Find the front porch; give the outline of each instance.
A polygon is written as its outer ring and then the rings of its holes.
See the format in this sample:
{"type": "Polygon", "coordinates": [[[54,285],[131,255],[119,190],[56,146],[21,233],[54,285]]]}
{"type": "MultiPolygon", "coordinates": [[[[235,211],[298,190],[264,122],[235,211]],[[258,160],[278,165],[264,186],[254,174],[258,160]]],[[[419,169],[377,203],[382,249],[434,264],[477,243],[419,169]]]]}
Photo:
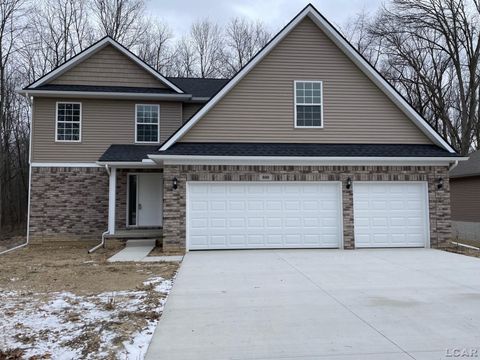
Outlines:
{"type": "Polygon", "coordinates": [[[108,205],[108,231],[104,238],[113,239],[161,239],[163,234],[163,169],[157,166],[120,168],[116,166],[106,166],[109,178],[108,205]]]}

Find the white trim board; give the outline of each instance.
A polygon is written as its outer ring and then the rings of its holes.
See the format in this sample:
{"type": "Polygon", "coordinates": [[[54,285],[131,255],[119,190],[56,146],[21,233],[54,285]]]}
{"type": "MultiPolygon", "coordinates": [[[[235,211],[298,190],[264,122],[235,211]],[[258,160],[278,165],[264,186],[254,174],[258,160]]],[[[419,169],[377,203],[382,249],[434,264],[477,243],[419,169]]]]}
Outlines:
{"type": "Polygon", "coordinates": [[[31,165],[33,167],[54,167],[52,168],[59,167],[63,167],[78,168],[83,167],[81,168],[90,167],[100,167],[102,166],[96,163],[80,162],[76,163],[72,162],[71,163],[63,162],[53,162],[49,163],[37,162],[32,162],[31,165]]]}
{"type": "Polygon", "coordinates": [[[112,38],[107,36],[82,52],[70,59],[49,73],[28,86],[34,88],[54,79],[58,77],[87,58],[94,54],[108,45],[112,46],[130,59],[160,81],[182,95],[184,92],[179,88],[159,73],[112,38]]]}
{"type": "Polygon", "coordinates": [[[203,107],[182,127],[169,139],[163,144],[160,150],[162,151],[166,150],[179,140],[242,79],[280,42],[307,16],[326,34],[349,59],[355,63],[360,70],[381,89],[418,128],[435,144],[445,149],[451,153],[455,153],[455,151],[406,101],[348,42],[310,3],[286,26],[245,66],[203,107]]]}
{"type": "Polygon", "coordinates": [[[346,166],[351,165],[369,165],[376,166],[380,165],[403,166],[446,166],[455,161],[462,160],[466,160],[469,158],[429,157],[419,157],[415,158],[409,157],[400,157],[396,158],[386,157],[292,157],[236,156],[202,156],[180,155],[159,155],[153,154],[148,157],[158,163],[162,162],[167,165],[180,164],[186,165],[191,164],[202,164],[207,165],[211,164],[222,165],[234,164],[251,165],[342,165],[346,166]]]}
{"type": "Polygon", "coordinates": [[[179,100],[179,101],[186,100],[190,100],[193,96],[186,94],[172,94],[150,93],[140,93],[118,92],[81,91],[71,91],[49,90],[42,90],[29,89],[25,90],[19,90],[18,93],[24,95],[40,95],[43,97],[52,97],[75,98],[81,97],[84,98],[127,99],[134,98],[134,99],[157,100],[164,100],[168,101],[179,100]]]}

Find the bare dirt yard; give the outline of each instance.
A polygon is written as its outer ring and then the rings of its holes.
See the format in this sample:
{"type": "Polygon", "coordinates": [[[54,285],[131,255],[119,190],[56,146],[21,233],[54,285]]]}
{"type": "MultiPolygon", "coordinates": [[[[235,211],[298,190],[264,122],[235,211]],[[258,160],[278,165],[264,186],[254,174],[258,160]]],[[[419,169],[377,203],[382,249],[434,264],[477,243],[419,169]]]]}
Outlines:
{"type": "Polygon", "coordinates": [[[0,256],[0,360],[27,359],[143,359],[154,329],[161,314],[179,263],[107,263],[107,259],[123,247],[122,242],[110,242],[107,247],[89,255],[86,251],[96,244],[92,242],[54,242],[44,245],[32,245],[0,256]]]}

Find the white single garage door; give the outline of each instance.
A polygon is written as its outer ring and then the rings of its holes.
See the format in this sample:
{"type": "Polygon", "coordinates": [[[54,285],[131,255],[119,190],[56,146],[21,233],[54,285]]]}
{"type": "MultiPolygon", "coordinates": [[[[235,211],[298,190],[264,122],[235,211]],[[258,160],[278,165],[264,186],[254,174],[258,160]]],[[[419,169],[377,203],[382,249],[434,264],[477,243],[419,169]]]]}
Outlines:
{"type": "Polygon", "coordinates": [[[416,182],[354,182],[353,186],[354,202],[354,221],[355,245],[360,248],[379,247],[424,247],[428,242],[428,217],[427,184],[416,182]]]}
{"type": "Polygon", "coordinates": [[[235,249],[258,248],[336,248],[340,247],[342,236],[342,220],[340,183],[331,182],[190,182],[187,185],[187,245],[189,249],[235,249]]]}

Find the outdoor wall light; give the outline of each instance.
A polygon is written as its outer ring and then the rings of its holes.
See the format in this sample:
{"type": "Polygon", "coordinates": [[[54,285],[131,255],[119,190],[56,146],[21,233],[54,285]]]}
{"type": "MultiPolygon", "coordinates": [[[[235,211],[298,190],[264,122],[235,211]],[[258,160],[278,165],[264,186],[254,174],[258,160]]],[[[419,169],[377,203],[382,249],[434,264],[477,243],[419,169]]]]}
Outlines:
{"type": "Polygon", "coordinates": [[[442,189],[444,185],[444,182],[443,178],[440,177],[437,181],[437,189],[442,189]]]}
{"type": "Polygon", "coordinates": [[[352,179],[349,177],[348,176],[346,183],[346,188],[349,189],[351,188],[352,184],[352,179]]]}
{"type": "Polygon", "coordinates": [[[176,190],[178,186],[178,180],[175,176],[173,179],[172,186],[173,190],[176,190]]]}

